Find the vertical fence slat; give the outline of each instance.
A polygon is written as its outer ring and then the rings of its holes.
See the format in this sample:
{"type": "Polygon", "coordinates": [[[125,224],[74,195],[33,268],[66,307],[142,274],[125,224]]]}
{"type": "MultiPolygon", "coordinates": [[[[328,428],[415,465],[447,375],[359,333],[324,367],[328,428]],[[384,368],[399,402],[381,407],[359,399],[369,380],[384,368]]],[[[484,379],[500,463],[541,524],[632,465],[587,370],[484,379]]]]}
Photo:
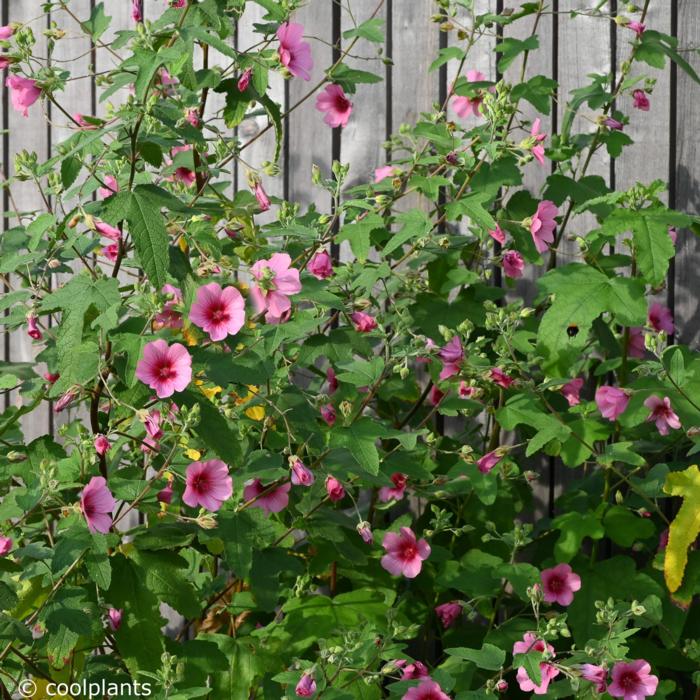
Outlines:
{"type": "MultiPolygon", "coordinates": [[[[677,209],[694,214],[700,214],[700,109],[700,86],[679,69],[677,83],[676,204],[677,209]]],[[[700,253],[700,242],[696,236],[686,230],[679,233],[677,249],[675,288],[675,318],[680,342],[687,343],[696,349],[700,340],[700,305],[698,301],[698,290],[700,286],[700,270],[698,264],[700,253]]],[[[686,48],[697,45],[700,34],[700,5],[694,0],[678,0],[678,31],[679,45],[686,48]]],[[[693,62],[697,69],[697,61],[693,62]]]]}
{"type": "MultiPolygon", "coordinates": [[[[239,51],[244,51],[258,43],[260,35],[255,33],[253,27],[257,23],[262,23],[265,12],[261,6],[254,4],[247,4],[244,14],[238,24],[237,42],[239,51]]],[[[275,131],[270,129],[242,152],[242,159],[255,171],[260,171],[264,162],[273,160],[275,149],[275,131]]],[[[285,193],[284,181],[285,177],[284,149],[282,151],[279,163],[279,175],[272,177],[259,172],[268,195],[284,198],[285,193]]],[[[268,123],[267,116],[262,115],[247,118],[238,126],[238,137],[243,144],[257,135],[268,123]]],[[[271,71],[269,75],[270,85],[268,89],[268,95],[281,106],[282,111],[286,111],[285,91],[285,82],[281,75],[271,71]]],[[[237,180],[238,188],[243,189],[247,187],[246,175],[247,167],[239,163],[237,180]]],[[[256,217],[259,222],[275,220],[277,210],[274,206],[268,213],[256,217]]]]}
{"type": "MultiPolygon", "coordinates": [[[[332,131],[323,121],[323,115],[315,109],[315,96],[305,101],[290,116],[287,123],[287,134],[289,159],[285,164],[288,174],[290,200],[301,205],[302,209],[314,202],[321,211],[330,211],[330,199],[328,194],[311,185],[312,164],[318,165],[324,177],[330,177],[332,156],[332,131]]],[[[332,3],[311,3],[300,8],[293,16],[293,21],[301,23],[305,29],[305,37],[311,44],[314,63],[310,81],[305,81],[298,77],[292,78],[288,84],[289,106],[293,106],[303,97],[323,78],[324,72],[332,63],[331,39],[332,35],[332,3]]]]}
{"type": "MultiPolygon", "coordinates": [[[[8,146],[9,152],[9,176],[15,175],[14,158],[21,151],[35,152],[40,163],[48,159],[49,132],[46,101],[42,100],[29,109],[28,118],[10,107],[7,125],[9,131],[8,146]]],[[[36,39],[35,56],[46,57],[47,50],[46,39],[43,33],[47,26],[47,16],[34,3],[20,2],[9,2],[9,21],[23,24],[29,22],[36,39]]],[[[10,209],[18,208],[19,212],[41,209],[41,196],[37,187],[32,181],[14,182],[11,189],[12,195],[10,209]]],[[[22,430],[27,442],[50,431],[49,406],[47,401],[30,414],[21,419],[22,430]]],[[[10,334],[9,359],[14,362],[32,361],[36,354],[33,342],[28,336],[24,327],[10,334]]],[[[12,276],[10,280],[12,287],[16,289],[20,288],[22,283],[18,276],[12,276]]],[[[8,228],[17,225],[18,221],[13,215],[8,222],[8,228]]],[[[21,223],[28,224],[30,219],[24,216],[21,223]]],[[[14,394],[12,401],[19,398],[14,394]]]]}

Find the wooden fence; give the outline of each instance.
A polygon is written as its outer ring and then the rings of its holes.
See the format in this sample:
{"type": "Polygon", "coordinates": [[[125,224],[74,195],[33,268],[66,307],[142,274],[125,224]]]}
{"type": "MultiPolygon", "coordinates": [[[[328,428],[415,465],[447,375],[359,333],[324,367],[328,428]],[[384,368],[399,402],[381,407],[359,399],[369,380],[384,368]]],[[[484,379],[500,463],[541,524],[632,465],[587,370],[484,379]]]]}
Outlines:
{"type": "MultiPolygon", "coordinates": [[[[440,49],[457,40],[454,32],[444,32],[430,19],[440,10],[433,0],[311,0],[294,15],[312,41],[314,68],[311,83],[272,77],[272,96],[287,107],[296,103],[334,60],[342,33],[352,26],[348,4],[358,24],[375,12],[385,22],[387,34],[381,57],[371,55],[350,57],[347,62],[382,75],[384,82],[360,87],[354,98],[354,112],[347,128],[333,130],[323,125],[311,99],[303,103],[287,118],[280,176],[266,181],[269,192],[306,205],[313,203],[327,212],[331,206],[327,195],[311,185],[312,164],[329,174],[333,159],[351,164],[349,187],[366,181],[386,159],[385,142],[402,124],[415,122],[421,113],[444,99],[454,76],[452,65],[430,72],[429,67],[440,49]]],[[[670,182],[666,200],[674,208],[700,214],[700,87],[671,64],[663,70],[646,69],[657,78],[649,113],[631,109],[631,104],[618,104],[632,119],[626,131],[635,141],[618,161],[598,154],[588,172],[603,176],[611,187],[623,188],[658,178],[670,182]]],[[[540,49],[532,54],[527,65],[527,77],[543,73],[560,83],[551,116],[542,120],[546,131],[557,131],[568,93],[586,83],[588,74],[616,72],[629,53],[632,32],[603,19],[570,15],[571,11],[593,9],[599,0],[549,0],[550,11],[542,16],[538,28],[540,49]]],[[[118,59],[102,45],[93,46],[79,31],[77,21],[88,18],[97,0],[70,0],[67,11],[43,12],[41,0],[2,0],[2,24],[30,22],[37,38],[36,57],[46,56],[46,31],[54,22],[67,33],[58,43],[53,62],[69,61],[73,78],[58,99],[70,113],[105,114],[94,77],[116,65],[118,59]]],[[[1,163],[5,174],[13,175],[15,154],[23,150],[34,151],[44,161],[54,146],[70,134],[66,118],[55,109],[32,108],[27,119],[10,108],[7,92],[3,86],[1,163]]],[[[682,231],[666,289],[660,292],[674,313],[680,341],[696,346],[700,337],[700,309],[696,292],[700,274],[697,238],[682,231]]],[[[697,66],[700,41],[700,0],[651,0],[646,25],[677,37],[685,56],[697,66]]],[[[40,195],[33,184],[24,182],[4,191],[4,212],[37,210],[40,195]]],[[[497,79],[494,46],[499,39],[495,30],[476,46],[466,68],[480,70],[491,79],[497,79]]],[[[133,26],[130,0],[104,0],[105,13],[113,19],[103,41],[107,42],[117,30],[133,26]]],[[[4,335],[3,355],[6,360],[20,361],[32,358],[32,344],[24,332],[4,335]]],[[[234,40],[240,49],[255,43],[251,26],[265,14],[260,6],[249,2],[234,40]]],[[[22,425],[28,439],[54,430],[53,417],[47,407],[22,425]]],[[[267,133],[246,151],[246,161],[256,168],[271,155],[273,138],[267,133]]],[[[498,12],[521,5],[519,0],[473,0],[479,12],[498,12]]],[[[266,117],[247,118],[237,129],[241,139],[251,138],[266,124],[266,117]]],[[[504,28],[503,36],[526,37],[532,29],[531,17],[504,28]]],[[[544,183],[546,169],[528,168],[526,186],[536,193],[544,183]]],[[[152,20],[164,10],[167,0],[145,0],[145,17],[152,20]]],[[[550,464],[549,502],[564,477],[550,464]]],[[[232,189],[245,186],[245,171],[234,168],[231,173],[232,189]]],[[[4,230],[16,224],[14,214],[5,215],[4,230]]],[[[609,11],[616,13],[623,0],[609,0],[609,11]]],[[[208,105],[211,113],[222,106],[215,95],[208,105]]],[[[583,120],[576,127],[587,128],[583,120]]]]}

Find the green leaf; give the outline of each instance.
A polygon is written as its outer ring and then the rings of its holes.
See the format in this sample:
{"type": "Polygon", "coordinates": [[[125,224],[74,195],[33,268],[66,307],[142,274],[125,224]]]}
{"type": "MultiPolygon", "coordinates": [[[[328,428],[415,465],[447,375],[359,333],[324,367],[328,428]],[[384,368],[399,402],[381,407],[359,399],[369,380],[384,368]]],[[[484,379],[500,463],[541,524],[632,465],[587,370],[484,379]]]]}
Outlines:
{"type": "Polygon", "coordinates": [[[687,62],[677,50],[678,43],[678,39],[654,30],[646,30],[642,35],[636,50],[636,58],[643,61],[656,68],[663,68],[665,62],[663,57],[667,56],[674,62],[696,83],[700,83],[700,77],[691,64],[687,62]]]}
{"type": "Polygon", "coordinates": [[[664,209],[651,208],[639,211],[621,209],[616,210],[604,221],[603,231],[608,234],[616,235],[623,232],[632,231],[637,261],[640,271],[648,283],[654,286],[661,284],[665,279],[669,268],[669,260],[675,255],[675,247],[668,233],[669,226],[686,226],[691,222],[690,217],[664,209]]]}
{"type": "Polygon", "coordinates": [[[688,551],[700,534],[700,471],[697,465],[693,465],[681,472],[672,472],[668,474],[664,488],[665,493],[674,496],[681,497],[683,501],[681,506],[669,529],[669,538],[664,557],[664,575],[668,589],[672,592],[677,591],[681,584],[688,558],[688,551]]]}
{"type": "Polygon", "coordinates": [[[238,578],[247,578],[250,573],[256,536],[256,528],[254,520],[246,511],[236,513],[223,512],[219,517],[217,527],[214,532],[220,536],[224,544],[224,560],[238,578]]]}
{"type": "Polygon", "coordinates": [[[526,82],[515,85],[511,91],[511,96],[513,100],[524,99],[534,106],[538,111],[546,115],[550,115],[551,105],[551,99],[558,84],[557,81],[546,77],[542,75],[537,75],[526,82]]]}
{"type": "Polygon", "coordinates": [[[373,230],[383,230],[385,226],[384,220],[379,215],[371,213],[361,220],[342,227],[337,238],[338,244],[348,239],[352,251],[356,258],[361,262],[366,262],[370,248],[370,235],[373,230]]]}
{"type": "Polygon", "coordinates": [[[161,289],[167,282],[167,274],[169,263],[168,249],[169,245],[169,239],[160,210],[154,203],[152,196],[139,185],[132,192],[127,217],[129,227],[142,267],[152,285],[157,289],[161,289]]]}
{"type": "Polygon", "coordinates": [[[330,81],[342,87],[345,92],[351,94],[355,93],[357,84],[369,84],[382,82],[383,78],[375,74],[365,71],[350,68],[344,64],[341,63],[332,70],[328,77],[330,81]]]}
{"type": "Polygon", "coordinates": [[[375,443],[383,431],[369,418],[360,420],[345,428],[335,428],[331,433],[331,445],[348,449],[362,470],[376,476],[379,472],[379,454],[375,443]]]}
{"type": "Polygon", "coordinates": [[[543,660],[543,656],[542,652],[534,651],[530,651],[526,653],[514,655],[513,666],[516,668],[524,667],[529,678],[535,685],[539,685],[541,682],[541,673],[540,664],[543,660]]]}
{"type": "Polygon", "coordinates": [[[631,547],[635,542],[652,537],[655,533],[656,529],[652,520],[644,518],[625,507],[613,504],[606,512],[603,518],[603,523],[608,537],[617,544],[623,547],[631,547]]]}
{"type": "Polygon", "coordinates": [[[77,157],[67,157],[62,160],[60,169],[61,179],[64,189],[68,189],[75,181],[82,167],[82,162],[77,157]]]}
{"type": "Polygon", "coordinates": [[[593,513],[568,512],[552,520],[552,528],[560,530],[561,534],[555,544],[554,551],[557,562],[570,562],[580,550],[583,540],[587,537],[598,540],[604,536],[604,529],[598,517],[593,513]]]}
{"type": "Polygon", "coordinates": [[[432,62],[429,68],[429,72],[432,72],[451,60],[462,59],[464,56],[464,50],[456,46],[441,48],[438,54],[438,58],[432,62]]]}
{"type": "Polygon", "coordinates": [[[524,40],[521,40],[508,37],[494,47],[494,51],[502,55],[497,64],[500,72],[505,72],[508,68],[521,53],[538,49],[539,47],[539,40],[537,35],[533,35],[524,40]]]}
{"type": "Polygon", "coordinates": [[[384,20],[377,18],[372,18],[362,23],[353,29],[343,32],[344,39],[363,38],[374,43],[383,43],[385,38],[384,31],[384,20]]]}
{"type": "Polygon", "coordinates": [[[545,313],[539,328],[537,349],[544,359],[543,368],[548,376],[568,376],[571,364],[576,360],[585,344],[593,321],[605,311],[611,312],[626,326],[644,325],[646,317],[646,302],[644,296],[644,286],[640,280],[616,277],[610,278],[594,268],[580,263],[573,263],[550,271],[537,281],[543,292],[554,296],[551,306],[545,313]],[[567,331],[572,326],[578,327],[578,332],[572,336],[567,331]]]}
{"type": "Polygon", "coordinates": [[[498,647],[488,643],[484,643],[481,649],[472,649],[461,647],[445,649],[445,653],[451,656],[461,659],[473,662],[478,668],[495,671],[502,668],[506,657],[506,652],[498,647]]]}
{"type": "Polygon", "coordinates": [[[492,230],[496,228],[496,222],[492,215],[484,208],[483,203],[491,199],[491,193],[487,191],[473,193],[459,200],[451,202],[446,206],[446,212],[448,220],[457,220],[465,216],[478,226],[486,230],[492,230]]]}
{"type": "Polygon", "coordinates": [[[108,28],[112,19],[112,18],[105,14],[104,3],[101,2],[94,6],[89,19],[81,24],[82,29],[91,35],[92,39],[95,41],[101,37],[108,28]]]}
{"type": "Polygon", "coordinates": [[[16,606],[19,600],[15,592],[9,585],[4,582],[0,581],[0,610],[10,610],[16,606]]]}

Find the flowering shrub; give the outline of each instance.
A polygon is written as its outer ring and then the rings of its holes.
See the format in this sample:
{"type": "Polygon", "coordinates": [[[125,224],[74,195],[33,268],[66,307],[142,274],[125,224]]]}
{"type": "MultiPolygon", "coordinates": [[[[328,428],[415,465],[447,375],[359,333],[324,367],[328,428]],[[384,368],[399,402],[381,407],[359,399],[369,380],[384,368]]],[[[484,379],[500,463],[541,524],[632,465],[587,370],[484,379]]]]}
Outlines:
{"type": "MultiPolygon", "coordinates": [[[[628,30],[628,55],[617,76],[594,75],[569,97],[559,133],[546,133],[538,115],[548,115],[557,84],[546,76],[503,80],[499,74],[526,61],[538,41],[505,39],[497,45],[499,76],[470,69],[480,39],[517,22],[536,27],[545,4],[527,2],[515,13],[475,15],[466,1],[440,1],[441,18],[455,39],[433,65],[452,63],[457,74],[446,101],[392,138],[388,160],[362,187],[347,187],[348,164],[334,163],[331,172],[293,173],[329,195],[325,212],[268,196],[286,116],[267,92],[271,73],[308,82],[316,59],[312,40],[294,17],[295,1],[256,0],[267,13],[253,45],[230,48],[246,0],[177,0],[146,23],[137,0],[133,2],[133,30],[119,32],[110,48],[124,57],[100,79],[105,115],[75,114],[61,100],[71,65],[32,58],[36,25],[2,27],[3,60],[12,107],[24,115],[47,104],[74,129],[45,164],[29,153],[16,154],[14,180],[34,182],[40,195],[35,212],[18,212],[2,238],[4,327],[34,342],[35,363],[3,363],[2,388],[11,399],[0,417],[0,682],[7,696],[23,676],[38,682],[152,683],[154,697],[464,700],[501,693],[578,697],[686,697],[699,678],[698,609],[690,606],[700,587],[700,556],[693,546],[700,528],[700,470],[691,464],[700,444],[700,355],[674,341],[674,320],[660,299],[677,235],[692,235],[699,222],[664,205],[660,181],[613,192],[586,168],[597,150],[624,158],[628,115],[653,101],[654,78],[631,78],[630,67],[657,69],[669,58],[698,80],[674,39],[645,26],[646,8],[615,17],[589,11],[628,30]],[[247,164],[245,140],[228,133],[254,110],[266,113],[279,142],[266,164],[247,164]],[[577,477],[547,512],[532,495],[555,461],[577,477]],[[58,418],[56,434],[25,441],[22,430],[47,403],[58,418]],[[228,165],[249,166],[249,183],[230,195],[228,165]],[[522,175],[532,168],[548,173],[542,192],[524,189],[522,175]],[[538,280],[535,298],[516,282],[525,275],[538,280]],[[226,57],[220,66],[201,61],[211,48],[226,57]],[[212,115],[206,105],[215,92],[226,104],[212,115]]],[[[384,41],[382,23],[374,17],[345,32],[340,57],[308,91],[319,113],[309,129],[343,128],[364,108],[355,87],[379,77],[345,65],[349,52],[377,53],[384,41]]],[[[78,18],[60,1],[45,4],[60,21],[50,32],[49,56],[61,39],[60,22],[99,43],[110,22],[99,2],[91,18],[78,18]]]]}

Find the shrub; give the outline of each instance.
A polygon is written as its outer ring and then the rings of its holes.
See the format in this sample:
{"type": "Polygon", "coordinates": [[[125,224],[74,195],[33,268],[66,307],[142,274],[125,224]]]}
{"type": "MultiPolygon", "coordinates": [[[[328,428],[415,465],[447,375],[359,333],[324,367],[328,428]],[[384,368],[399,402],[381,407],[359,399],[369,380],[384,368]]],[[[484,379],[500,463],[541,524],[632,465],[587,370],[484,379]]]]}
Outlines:
{"type": "MultiPolygon", "coordinates": [[[[629,54],[616,76],[597,75],[570,96],[558,134],[542,128],[558,86],[546,76],[504,80],[468,68],[481,39],[516,22],[534,26],[530,40],[505,39],[497,46],[499,71],[528,61],[544,3],[525,3],[518,13],[475,15],[469,2],[441,1],[441,22],[458,38],[432,66],[451,64],[457,75],[445,102],[391,138],[388,160],[368,183],[349,187],[347,163],[333,162],[332,172],[293,173],[327,195],[327,210],[268,196],[288,112],[270,97],[270,76],[309,81],[317,57],[293,14],[297,1],[257,0],[267,13],[251,47],[230,48],[246,0],[180,0],[149,22],[133,2],[134,28],[117,33],[107,48],[124,56],[98,80],[107,109],[101,116],[74,113],[61,101],[71,65],[33,57],[37,24],[2,28],[12,107],[25,114],[46,104],[74,130],[46,162],[19,152],[13,179],[37,185],[37,211],[16,213],[2,239],[5,327],[33,339],[35,362],[3,363],[2,388],[12,398],[0,419],[0,521],[1,682],[10,693],[23,675],[46,690],[51,682],[94,684],[69,693],[97,698],[123,683],[147,684],[154,698],[476,698],[519,690],[551,696],[682,697],[698,672],[697,611],[689,607],[700,583],[697,550],[700,473],[691,456],[698,450],[700,357],[674,341],[674,318],[659,300],[678,235],[692,235],[699,222],[663,204],[661,181],[617,192],[586,170],[593,154],[603,150],[617,158],[631,141],[624,129],[630,109],[648,109],[654,79],[630,79],[632,65],[663,66],[667,56],[697,79],[672,38],[644,26],[646,9],[615,17],[589,12],[629,30],[629,54]],[[253,112],[264,113],[277,142],[263,165],[245,161],[250,141],[231,131],[253,112]],[[555,462],[576,476],[550,511],[533,496],[555,462]],[[56,433],[25,441],[22,432],[48,404],[56,417],[56,433]],[[548,176],[541,192],[523,188],[524,173],[542,168],[548,176]],[[249,168],[247,182],[231,193],[230,165],[249,168]],[[202,59],[215,50],[225,59],[219,66],[202,59]],[[207,107],[216,94],[226,101],[218,111],[207,107]],[[166,630],[163,603],[176,612],[166,630]]],[[[353,51],[380,57],[384,25],[372,17],[345,33],[340,57],[308,91],[319,113],[308,129],[343,128],[364,109],[355,87],[381,78],[346,64],[353,51]]],[[[49,31],[48,58],[63,39],[62,24],[100,44],[110,23],[100,2],[89,20],[75,16],[66,2],[47,2],[60,21],[49,31]]]]}

